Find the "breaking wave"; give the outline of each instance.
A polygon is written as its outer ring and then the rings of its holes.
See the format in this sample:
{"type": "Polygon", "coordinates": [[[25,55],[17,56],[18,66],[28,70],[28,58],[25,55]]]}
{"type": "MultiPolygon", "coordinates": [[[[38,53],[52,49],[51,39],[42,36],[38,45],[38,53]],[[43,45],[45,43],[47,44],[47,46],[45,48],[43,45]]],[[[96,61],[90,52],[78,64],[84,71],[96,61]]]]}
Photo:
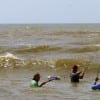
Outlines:
{"type": "Polygon", "coordinates": [[[44,69],[48,68],[52,68],[55,69],[60,68],[62,71],[64,68],[69,69],[72,65],[77,64],[81,66],[79,67],[85,68],[83,67],[88,67],[90,70],[91,68],[94,69],[98,68],[99,65],[100,67],[100,64],[94,64],[90,61],[82,59],[30,59],[24,60],[20,58],[19,59],[16,55],[9,53],[5,54],[7,55],[1,56],[0,57],[0,68],[9,68],[7,69],[12,68],[20,68],[18,67],[23,68],[38,68],[36,67],[42,68],[46,68],[44,69]]]}

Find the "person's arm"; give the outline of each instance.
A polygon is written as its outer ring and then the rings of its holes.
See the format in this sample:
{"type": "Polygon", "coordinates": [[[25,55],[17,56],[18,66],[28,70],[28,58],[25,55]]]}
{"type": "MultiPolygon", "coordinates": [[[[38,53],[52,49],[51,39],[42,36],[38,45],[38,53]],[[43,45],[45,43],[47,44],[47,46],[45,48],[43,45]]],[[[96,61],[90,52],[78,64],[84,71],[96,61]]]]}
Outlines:
{"type": "Polygon", "coordinates": [[[83,79],[84,75],[84,72],[83,72],[79,75],[80,79],[83,79]]]}
{"type": "Polygon", "coordinates": [[[81,72],[79,76],[81,80],[82,79],[83,79],[85,73],[85,69],[82,71],[81,72]]]}
{"type": "Polygon", "coordinates": [[[81,71],[78,71],[74,73],[71,69],[71,73],[70,74],[74,76],[76,75],[80,75],[81,71]]]}
{"type": "Polygon", "coordinates": [[[47,81],[44,82],[40,84],[40,87],[51,81],[56,80],[60,80],[60,77],[53,76],[49,76],[47,81]]]}
{"type": "Polygon", "coordinates": [[[46,81],[40,84],[39,86],[41,87],[47,83],[53,80],[49,80],[47,81],[46,81]]]}
{"type": "Polygon", "coordinates": [[[83,72],[81,71],[77,71],[76,75],[77,74],[79,75],[83,72]]]}

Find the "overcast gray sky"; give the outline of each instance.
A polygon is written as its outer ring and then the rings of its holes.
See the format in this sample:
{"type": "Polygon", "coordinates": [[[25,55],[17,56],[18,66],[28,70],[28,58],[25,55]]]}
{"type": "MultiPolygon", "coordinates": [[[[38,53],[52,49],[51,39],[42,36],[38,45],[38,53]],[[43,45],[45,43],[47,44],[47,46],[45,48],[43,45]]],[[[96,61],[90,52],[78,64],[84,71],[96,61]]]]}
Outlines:
{"type": "Polygon", "coordinates": [[[0,0],[0,23],[100,23],[100,0],[0,0]]]}

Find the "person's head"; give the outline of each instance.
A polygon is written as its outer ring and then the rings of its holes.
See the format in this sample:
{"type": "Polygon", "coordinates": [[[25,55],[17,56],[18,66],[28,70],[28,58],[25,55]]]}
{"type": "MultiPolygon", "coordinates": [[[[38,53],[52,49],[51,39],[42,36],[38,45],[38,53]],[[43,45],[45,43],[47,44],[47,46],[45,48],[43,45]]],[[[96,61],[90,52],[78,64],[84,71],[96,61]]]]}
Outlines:
{"type": "Polygon", "coordinates": [[[72,68],[72,70],[74,73],[78,71],[78,66],[77,65],[73,65],[72,68]]]}
{"type": "Polygon", "coordinates": [[[40,75],[41,74],[37,73],[33,76],[33,80],[37,81],[37,83],[40,79],[40,75]]]}
{"type": "Polygon", "coordinates": [[[98,81],[100,79],[97,77],[96,76],[95,81],[98,81]]]}

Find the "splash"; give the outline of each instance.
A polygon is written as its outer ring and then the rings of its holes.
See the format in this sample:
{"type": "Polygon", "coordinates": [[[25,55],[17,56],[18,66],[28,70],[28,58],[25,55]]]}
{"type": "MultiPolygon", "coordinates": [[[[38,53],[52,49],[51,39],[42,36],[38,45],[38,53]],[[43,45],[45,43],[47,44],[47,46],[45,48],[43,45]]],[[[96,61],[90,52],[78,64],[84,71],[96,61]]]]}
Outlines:
{"type": "Polygon", "coordinates": [[[9,68],[14,67],[15,67],[21,59],[16,56],[13,54],[7,52],[6,55],[2,56],[0,56],[0,68],[3,67],[8,68],[6,67],[11,67],[9,68]]]}
{"type": "Polygon", "coordinates": [[[12,54],[8,52],[7,52],[5,56],[2,57],[8,58],[19,59],[18,57],[13,54],[12,54]]]}

